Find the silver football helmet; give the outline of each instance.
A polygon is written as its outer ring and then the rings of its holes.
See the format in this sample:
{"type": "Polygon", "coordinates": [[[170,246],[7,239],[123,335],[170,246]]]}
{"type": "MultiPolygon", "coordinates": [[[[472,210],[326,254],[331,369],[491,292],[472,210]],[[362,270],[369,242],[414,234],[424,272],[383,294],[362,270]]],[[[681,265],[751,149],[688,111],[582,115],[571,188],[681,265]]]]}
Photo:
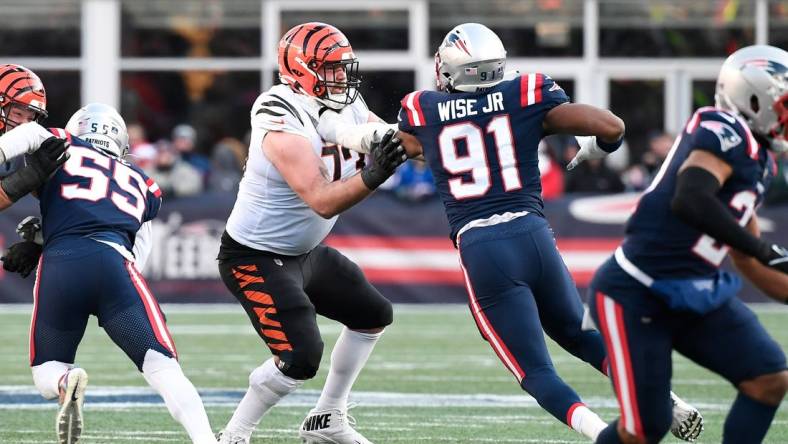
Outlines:
{"type": "Polygon", "coordinates": [[[66,131],[90,143],[95,147],[116,157],[124,157],[128,151],[129,138],[125,122],[118,112],[113,107],[100,103],[90,103],[80,109],[72,115],[65,127],[66,131]]]}
{"type": "Polygon", "coordinates": [[[788,151],[788,52],[776,47],[764,45],[755,45],[740,49],[729,56],[723,64],[718,77],[715,96],[716,106],[733,112],[743,117],[752,131],[769,140],[772,151],[781,152],[788,151]]]}
{"type": "Polygon", "coordinates": [[[491,30],[485,26],[477,23],[467,23],[456,26],[448,33],[439,47],[435,55],[437,86],[440,91],[454,91],[473,92],[488,89],[496,85],[504,79],[506,59],[506,52],[500,38],[491,30]]]}

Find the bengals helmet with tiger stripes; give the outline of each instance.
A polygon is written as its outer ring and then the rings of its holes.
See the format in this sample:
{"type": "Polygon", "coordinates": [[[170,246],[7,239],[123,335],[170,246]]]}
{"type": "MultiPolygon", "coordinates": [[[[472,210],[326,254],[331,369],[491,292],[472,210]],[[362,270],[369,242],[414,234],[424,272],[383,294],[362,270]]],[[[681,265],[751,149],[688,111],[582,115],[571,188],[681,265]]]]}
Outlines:
{"type": "Polygon", "coordinates": [[[311,22],[295,26],[286,33],[279,42],[278,59],[279,76],[282,83],[289,85],[295,91],[314,97],[324,105],[338,110],[353,102],[357,97],[361,81],[358,71],[358,63],[351,46],[344,34],[335,27],[324,23],[311,22]]]}
{"type": "Polygon", "coordinates": [[[43,84],[38,76],[30,70],[20,65],[8,64],[0,66],[0,134],[4,134],[5,132],[22,123],[11,118],[11,111],[14,106],[34,113],[34,121],[39,121],[47,116],[46,105],[46,93],[43,84]]]}

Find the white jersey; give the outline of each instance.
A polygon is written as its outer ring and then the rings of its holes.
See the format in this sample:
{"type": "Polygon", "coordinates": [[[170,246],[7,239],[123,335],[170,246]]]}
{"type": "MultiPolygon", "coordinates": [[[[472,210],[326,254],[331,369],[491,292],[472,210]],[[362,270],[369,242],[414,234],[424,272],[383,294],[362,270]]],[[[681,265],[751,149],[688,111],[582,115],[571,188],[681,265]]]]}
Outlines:
{"type": "MultiPolygon", "coordinates": [[[[317,131],[320,106],[315,99],[293,92],[287,85],[277,85],[258,97],[251,110],[251,135],[249,153],[236,201],[225,230],[237,242],[251,248],[286,255],[300,255],[312,250],[325,238],[338,218],[325,219],[313,211],[290,187],[262,150],[263,139],[269,131],[280,131],[302,136],[309,140],[316,155],[322,158],[332,181],[348,177],[357,173],[363,164],[362,155],[323,141],[317,131]]],[[[356,124],[366,123],[369,117],[369,111],[361,96],[341,112],[344,121],[356,124]]]]}

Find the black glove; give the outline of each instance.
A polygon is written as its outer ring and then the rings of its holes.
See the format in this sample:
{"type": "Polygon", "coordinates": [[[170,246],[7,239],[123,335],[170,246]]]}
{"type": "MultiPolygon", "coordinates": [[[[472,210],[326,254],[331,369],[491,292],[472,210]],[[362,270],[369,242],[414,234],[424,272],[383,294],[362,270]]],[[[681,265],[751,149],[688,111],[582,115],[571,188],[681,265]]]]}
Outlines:
{"type": "Polygon", "coordinates": [[[769,247],[762,252],[757,259],[762,263],[767,266],[783,273],[788,274],[788,249],[775,244],[767,244],[769,247]]]}
{"type": "Polygon", "coordinates": [[[0,184],[8,197],[14,202],[43,185],[50,176],[64,163],[68,160],[69,156],[67,152],[69,145],[67,141],[53,136],[45,140],[37,150],[27,158],[27,164],[2,180],[0,184]]]}
{"type": "Polygon", "coordinates": [[[379,142],[373,142],[369,155],[370,161],[361,172],[361,178],[367,188],[374,190],[383,183],[393,174],[397,167],[403,163],[407,158],[404,148],[400,146],[401,142],[399,139],[394,137],[395,131],[392,129],[385,133],[379,142]]]}
{"type": "Polygon", "coordinates": [[[26,241],[22,241],[10,246],[4,256],[0,258],[3,262],[3,267],[6,271],[19,273],[25,279],[37,266],[42,251],[42,247],[34,242],[26,241]]]}

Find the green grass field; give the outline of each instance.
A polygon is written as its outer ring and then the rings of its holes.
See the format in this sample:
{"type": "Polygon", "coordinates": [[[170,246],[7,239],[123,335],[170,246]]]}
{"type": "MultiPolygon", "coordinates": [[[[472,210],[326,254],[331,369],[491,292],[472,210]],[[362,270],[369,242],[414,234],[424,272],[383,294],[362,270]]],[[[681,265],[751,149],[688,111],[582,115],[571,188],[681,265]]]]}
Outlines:
{"type": "MultiPolygon", "coordinates": [[[[571,443],[588,441],[541,410],[519,387],[478,334],[468,311],[464,306],[436,305],[432,306],[396,306],[394,325],[385,333],[350,396],[361,404],[351,412],[359,422],[357,428],[375,443],[571,443]]],[[[252,330],[240,306],[206,306],[168,306],[164,308],[185,372],[202,393],[214,430],[224,426],[246,387],[249,372],[270,355],[252,330]]],[[[92,319],[77,356],[77,363],[88,371],[90,379],[86,404],[84,443],[187,443],[187,437],[122,352],[115,347],[92,319]]],[[[34,388],[27,363],[29,307],[0,307],[0,443],[53,443],[56,403],[42,403],[34,388]]],[[[719,443],[723,420],[735,391],[723,380],[677,355],[674,359],[674,391],[703,410],[707,426],[700,443],[719,443]]],[[[266,416],[253,437],[252,443],[298,443],[297,430],[306,412],[314,404],[326,374],[331,347],[341,329],[338,324],[320,318],[326,346],[322,367],[317,377],[266,416]]],[[[599,374],[551,343],[551,352],[559,372],[604,419],[612,420],[618,413],[609,382],[599,374]]],[[[777,306],[764,306],[756,309],[761,319],[783,347],[788,346],[788,311],[777,306]]],[[[782,407],[765,442],[788,443],[788,410],[782,407]]],[[[664,442],[680,442],[670,437],[664,442]]]]}

